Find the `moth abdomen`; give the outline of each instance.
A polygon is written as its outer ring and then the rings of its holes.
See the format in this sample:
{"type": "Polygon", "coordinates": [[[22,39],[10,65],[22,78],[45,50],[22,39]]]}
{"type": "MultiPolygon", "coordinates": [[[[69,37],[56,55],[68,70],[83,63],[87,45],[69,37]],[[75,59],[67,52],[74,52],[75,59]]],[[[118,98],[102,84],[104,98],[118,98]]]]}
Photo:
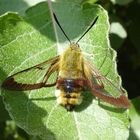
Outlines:
{"type": "Polygon", "coordinates": [[[80,83],[84,83],[83,80],[84,79],[63,79],[59,77],[57,81],[56,89],[55,94],[57,98],[57,101],[58,103],[64,105],[67,110],[72,111],[76,105],[80,105],[82,101],[82,97],[83,98],[80,92],[83,90],[83,84],[80,83]]]}

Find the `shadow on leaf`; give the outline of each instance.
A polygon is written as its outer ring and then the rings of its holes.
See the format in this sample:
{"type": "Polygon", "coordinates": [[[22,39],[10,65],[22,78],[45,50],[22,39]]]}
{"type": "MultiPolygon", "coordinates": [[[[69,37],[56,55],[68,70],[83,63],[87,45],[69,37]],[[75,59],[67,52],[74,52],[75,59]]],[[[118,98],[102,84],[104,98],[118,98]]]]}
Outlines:
{"type": "MultiPolygon", "coordinates": [[[[29,99],[29,92],[27,93],[26,91],[26,93],[22,91],[14,91],[6,90],[1,88],[1,92],[3,97],[3,101],[7,110],[8,111],[10,116],[16,123],[19,127],[23,129],[28,133],[31,135],[37,135],[43,137],[47,140],[47,139],[50,140],[52,139],[55,140],[55,136],[47,127],[43,121],[43,117],[44,118],[48,116],[48,112],[47,112],[43,109],[35,104],[32,100],[29,99]],[[43,136],[41,135],[44,134],[43,136]]],[[[0,71],[0,76],[3,78],[1,79],[2,81],[7,77],[6,75],[1,69],[0,71]]]]}

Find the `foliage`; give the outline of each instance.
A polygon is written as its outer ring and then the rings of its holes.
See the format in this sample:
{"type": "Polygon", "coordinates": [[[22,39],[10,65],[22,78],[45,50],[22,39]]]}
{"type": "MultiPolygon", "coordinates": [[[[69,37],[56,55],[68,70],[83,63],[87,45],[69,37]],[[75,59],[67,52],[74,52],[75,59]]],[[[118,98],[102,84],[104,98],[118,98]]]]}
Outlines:
{"type": "MultiPolygon", "coordinates": [[[[106,103],[101,102],[102,106],[98,105],[98,102],[90,96],[87,92],[85,96],[88,102],[82,105],[82,111],[78,110],[73,113],[67,113],[61,106],[55,106],[54,89],[49,90],[43,89],[35,92],[27,93],[8,92],[8,95],[4,90],[3,92],[6,100],[4,101],[7,109],[9,111],[10,115],[16,122],[16,124],[34,136],[29,136],[16,127],[14,122],[10,120],[8,115],[4,108],[3,103],[0,107],[3,116],[0,116],[2,127],[0,128],[4,133],[2,139],[8,139],[9,135],[13,139],[23,140],[24,139],[40,139],[35,135],[38,135],[46,140],[49,136],[54,139],[66,139],[66,135],[68,140],[77,136],[79,140],[84,139],[103,139],[107,138],[108,140],[117,139],[127,139],[128,135],[128,130],[129,125],[128,120],[128,112],[121,110],[116,110],[106,103]],[[51,90],[51,95],[45,94],[51,90]],[[67,123],[71,124],[68,129],[67,123]],[[104,108],[104,105],[110,108],[104,108]],[[64,116],[62,120],[60,116],[64,116]]],[[[88,0],[68,2],[67,0],[63,0],[63,4],[54,3],[53,6],[54,10],[64,29],[70,38],[72,40],[79,37],[81,33],[85,30],[97,13],[102,18],[98,22],[98,27],[94,27],[90,33],[79,43],[84,52],[88,53],[92,50],[95,54],[94,63],[98,69],[104,58],[100,59],[102,54],[104,57],[104,48],[98,49],[98,50],[92,46],[99,46],[109,47],[108,41],[108,40],[102,41],[108,33],[107,13],[100,7],[94,5],[95,2],[103,6],[108,11],[111,26],[110,33],[111,46],[119,52],[118,59],[123,63],[125,59],[122,58],[127,57],[129,61],[127,65],[128,66],[132,65],[130,70],[125,68],[124,74],[119,61],[119,70],[123,77],[123,83],[128,91],[130,97],[134,97],[138,92],[137,88],[139,81],[136,84],[129,81],[129,77],[125,78],[125,73],[131,74],[131,68],[134,71],[138,71],[140,65],[139,60],[140,49],[138,47],[140,43],[138,38],[140,18],[138,14],[139,10],[139,6],[136,1],[125,0],[122,4],[121,1],[105,1],[103,2],[95,0],[88,0]],[[131,56],[129,50],[133,51],[131,56]],[[80,2],[81,7],[77,7],[80,2]],[[70,14],[75,12],[75,16],[70,14]],[[102,28],[104,32],[100,32],[102,28]],[[99,25],[99,23],[105,25],[99,25]]],[[[8,0],[3,6],[4,1],[1,1],[0,12],[2,14],[8,11],[17,11],[18,14],[11,12],[5,14],[0,17],[0,30],[1,34],[0,39],[1,51],[0,60],[2,60],[0,65],[1,69],[1,83],[7,74],[16,72],[23,69],[43,61],[56,55],[57,51],[55,45],[55,38],[53,33],[53,29],[46,5],[47,4],[41,3],[31,8],[29,7],[42,0],[30,1],[21,1],[19,6],[16,0],[14,5],[14,2],[12,6],[8,0]],[[50,51],[49,56],[45,53],[49,49],[50,51]],[[20,9],[23,7],[22,12],[20,9]]],[[[139,116],[132,106],[130,113],[132,122],[129,140],[135,139],[139,139],[139,132],[138,134],[139,127],[136,126],[135,119],[139,121],[139,116]]],[[[59,45],[59,52],[63,51],[67,44],[64,37],[58,27],[59,45]]],[[[120,85],[120,81],[117,81],[117,77],[115,69],[115,65],[114,64],[108,77],[115,81],[120,85]],[[114,75],[114,71],[116,76],[112,79],[111,75],[114,75]]],[[[115,64],[109,60],[114,59],[115,54],[110,47],[109,49],[108,58],[105,62],[115,64]]],[[[110,67],[105,64],[100,71],[105,75],[110,67]]],[[[135,73],[132,78],[138,78],[135,73]]],[[[139,99],[135,102],[138,107],[139,99]]]]}
{"type": "Polygon", "coordinates": [[[129,140],[139,140],[140,138],[140,104],[139,106],[140,97],[136,97],[138,98],[134,98],[132,101],[132,105],[130,111],[131,126],[130,131],[130,135],[129,140]]]}

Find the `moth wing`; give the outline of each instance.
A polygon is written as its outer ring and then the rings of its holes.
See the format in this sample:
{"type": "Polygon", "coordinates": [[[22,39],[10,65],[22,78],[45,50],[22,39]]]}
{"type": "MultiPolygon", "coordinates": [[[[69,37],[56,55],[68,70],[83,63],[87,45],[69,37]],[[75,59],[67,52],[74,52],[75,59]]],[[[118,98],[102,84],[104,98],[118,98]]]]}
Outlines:
{"type": "Polygon", "coordinates": [[[11,90],[27,90],[38,89],[44,87],[54,86],[55,85],[58,71],[59,57],[60,56],[57,56],[44,62],[29,68],[16,73],[10,76],[6,79],[5,80],[2,85],[3,88],[11,90]]]}
{"type": "Polygon", "coordinates": [[[129,108],[130,104],[130,102],[124,93],[123,90],[119,89],[118,86],[120,85],[116,85],[107,78],[100,73],[100,71],[95,68],[90,62],[86,61],[85,62],[85,63],[86,66],[83,67],[87,67],[86,70],[87,74],[88,73],[87,77],[88,81],[87,83],[89,87],[90,87],[93,94],[100,99],[102,99],[104,101],[114,105],[118,107],[125,108],[129,108]]]}

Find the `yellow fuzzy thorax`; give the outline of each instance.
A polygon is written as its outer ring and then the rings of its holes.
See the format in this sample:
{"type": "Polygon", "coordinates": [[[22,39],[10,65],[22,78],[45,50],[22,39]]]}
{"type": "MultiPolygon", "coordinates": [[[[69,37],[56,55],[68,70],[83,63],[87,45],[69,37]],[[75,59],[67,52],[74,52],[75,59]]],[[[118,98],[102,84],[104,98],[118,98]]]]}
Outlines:
{"type": "Polygon", "coordinates": [[[60,59],[59,72],[59,76],[63,77],[61,78],[66,78],[68,77],[74,79],[81,78],[83,75],[83,56],[81,51],[78,45],[79,44],[71,43],[70,45],[64,52],[61,56],[60,59]]]}

